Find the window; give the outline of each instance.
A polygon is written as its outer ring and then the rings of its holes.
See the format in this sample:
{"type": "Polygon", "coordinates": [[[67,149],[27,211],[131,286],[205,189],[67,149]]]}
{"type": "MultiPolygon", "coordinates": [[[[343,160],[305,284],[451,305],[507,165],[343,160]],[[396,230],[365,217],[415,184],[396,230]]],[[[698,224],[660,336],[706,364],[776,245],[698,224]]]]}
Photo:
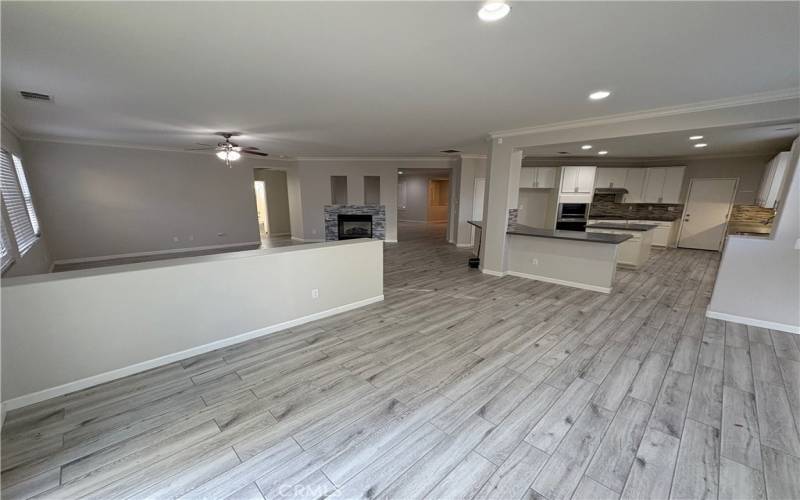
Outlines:
{"type": "Polygon", "coordinates": [[[12,263],[13,259],[10,253],[10,249],[11,247],[6,230],[5,224],[0,224],[0,271],[5,271],[6,268],[12,263]]]}
{"type": "Polygon", "coordinates": [[[12,155],[13,162],[24,200],[33,231],[37,236],[41,234],[38,219],[33,204],[32,198],[22,164],[21,160],[16,156],[12,155]]]}
{"type": "Polygon", "coordinates": [[[0,177],[3,198],[19,254],[24,255],[33,245],[37,240],[39,229],[39,223],[36,217],[26,178],[20,160],[5,150],[0,150],[0,177]]]}

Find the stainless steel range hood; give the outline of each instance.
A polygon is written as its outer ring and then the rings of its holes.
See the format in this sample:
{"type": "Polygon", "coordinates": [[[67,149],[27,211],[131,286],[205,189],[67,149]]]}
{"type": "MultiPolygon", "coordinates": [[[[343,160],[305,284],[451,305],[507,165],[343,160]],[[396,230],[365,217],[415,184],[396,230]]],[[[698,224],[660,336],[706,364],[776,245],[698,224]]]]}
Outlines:
{"type": "Polygon", "coordinates": [[[624,188],[596,188],[595,191],[596,194],[613,194],[618,195],[627,194],[630,192],[624,188]]]}

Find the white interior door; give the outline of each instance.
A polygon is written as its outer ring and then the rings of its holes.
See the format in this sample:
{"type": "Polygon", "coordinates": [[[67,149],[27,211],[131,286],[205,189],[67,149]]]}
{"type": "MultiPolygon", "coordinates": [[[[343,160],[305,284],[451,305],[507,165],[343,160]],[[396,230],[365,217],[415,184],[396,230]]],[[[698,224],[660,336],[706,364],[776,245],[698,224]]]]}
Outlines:
{"type": "Polygon", "coordinates": [[[738,179],[691,179],[689,191],[679,238],[678,246],[684,248],[711,250],[718,251],[721,247],[725,234],[729,215],[735,195],[738,179]]]}
{"type": "Polygon", "coordinates": [[[480,221],[483,217],[485,186],[486,178],[475,178],[474,185],[473,207],[472,220],[480,221]]]}

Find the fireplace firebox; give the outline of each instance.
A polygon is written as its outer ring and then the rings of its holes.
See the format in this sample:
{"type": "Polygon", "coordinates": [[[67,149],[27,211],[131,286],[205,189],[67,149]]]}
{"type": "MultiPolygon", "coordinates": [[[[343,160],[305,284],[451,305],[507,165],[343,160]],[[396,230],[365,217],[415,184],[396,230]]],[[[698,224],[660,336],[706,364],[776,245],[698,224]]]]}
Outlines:
{"type": "Polygon", "coordinates": [[[372,215],[364,214],[338,214],[338,239],[341,240],[361,238],[373,238],[373,232],[372,215]]]}

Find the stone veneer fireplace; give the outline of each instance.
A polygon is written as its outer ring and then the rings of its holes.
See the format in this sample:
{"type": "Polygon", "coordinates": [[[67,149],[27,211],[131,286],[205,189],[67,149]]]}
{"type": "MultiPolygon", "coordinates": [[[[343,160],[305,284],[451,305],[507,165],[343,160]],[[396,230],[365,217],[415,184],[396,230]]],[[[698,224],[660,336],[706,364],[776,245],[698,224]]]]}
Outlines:
{"type": "Polygon", "coordinates": [[[344,239],[360,238],[385,239],[385,205],[327,205],[324,207],[325,241],[332,241],[344,239]]]}

